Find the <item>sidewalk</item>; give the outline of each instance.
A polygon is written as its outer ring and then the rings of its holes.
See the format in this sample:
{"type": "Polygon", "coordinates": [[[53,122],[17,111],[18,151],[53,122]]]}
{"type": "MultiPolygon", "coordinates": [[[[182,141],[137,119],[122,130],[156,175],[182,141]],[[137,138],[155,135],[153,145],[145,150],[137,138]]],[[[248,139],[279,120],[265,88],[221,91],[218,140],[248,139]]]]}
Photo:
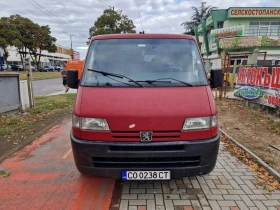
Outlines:
{"type": "Polygon", "coordinates": [[[200,210],[259,210],[280,210],[280,191],[275,191],[270,195],[259,186],[256,185],[257,181],[257,175],[250,170],[249,168],[234,157],[228,152],[223,150],[223,143],[221,143],[219,156],[216,167],[213,172],[208,175],[192,177],[188,178],[186,177],[180,180],[163,181],[131,182],[124,182],[121,197],[120,210],[200,210]]]}
{"type": "Polygon", "coordinates": [[[65,93],[65,90],[57,92],[50,94],[46,95],[49,96],[54,95],[58,95],[72,93],[77,93],[77,89],[71,89],[71,87],[67,93],[65,93]]]}

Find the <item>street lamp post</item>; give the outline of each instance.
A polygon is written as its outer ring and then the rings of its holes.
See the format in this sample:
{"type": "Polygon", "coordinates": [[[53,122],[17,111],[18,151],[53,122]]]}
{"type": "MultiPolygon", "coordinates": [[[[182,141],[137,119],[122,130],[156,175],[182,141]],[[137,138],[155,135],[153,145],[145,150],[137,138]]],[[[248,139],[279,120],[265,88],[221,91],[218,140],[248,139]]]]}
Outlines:
{"type": "Polygon", "coordinates": [[[72,38],[73,34],[70,35],[71,47],[71,57],[73,61],[73,55],[72,42],[72,38]]]}

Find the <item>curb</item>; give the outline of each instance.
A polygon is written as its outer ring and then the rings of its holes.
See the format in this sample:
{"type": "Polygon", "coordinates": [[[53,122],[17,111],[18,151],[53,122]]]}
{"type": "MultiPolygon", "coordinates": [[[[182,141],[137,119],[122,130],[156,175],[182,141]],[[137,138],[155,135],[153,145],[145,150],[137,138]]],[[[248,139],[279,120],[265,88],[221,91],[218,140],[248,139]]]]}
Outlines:
{"type": "Polygon", "coordinates": [[[228,134],[226,132],[219,128],[219,129],[223,135],[224,134],[227,137],[235,144],[243,150],[249,154],[250,154],[253,159],[260,165],[267,170],[269,174],[275,178],[276,180],[280,182],[280,174],[267,164],[264,161],[251,151],[241,144],[228,134]]]}

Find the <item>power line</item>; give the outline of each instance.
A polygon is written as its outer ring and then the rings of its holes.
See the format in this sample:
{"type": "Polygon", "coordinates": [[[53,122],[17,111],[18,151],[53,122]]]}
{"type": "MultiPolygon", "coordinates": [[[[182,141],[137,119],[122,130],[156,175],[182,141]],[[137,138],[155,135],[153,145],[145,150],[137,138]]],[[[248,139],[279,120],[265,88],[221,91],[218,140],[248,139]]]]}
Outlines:
{"type": "Polygon", "coordinates": [[[193,7],[195,7],[189,0],[185,0],[193,7]]]}
{"type": "Polygon", "coordinates": [[[59,18],[48,10],[46,9],[41,5],[34,0],[32,1],[35,3],[33,3],[29,0],[25,0],[29,3],[38,9],[39,9],[46,14],[55,20],[55,21],[60,23],[61,24],[66,25],[71,28],[71,29],[76,31],[76,29],[75,29],[70,25],[66,22],[59,18]]]}

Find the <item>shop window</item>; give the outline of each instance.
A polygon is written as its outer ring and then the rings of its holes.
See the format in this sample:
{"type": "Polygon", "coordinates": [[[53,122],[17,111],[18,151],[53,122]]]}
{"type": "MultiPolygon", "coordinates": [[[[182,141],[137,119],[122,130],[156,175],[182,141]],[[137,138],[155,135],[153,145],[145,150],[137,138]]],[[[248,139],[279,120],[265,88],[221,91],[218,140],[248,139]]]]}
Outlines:
{"type": "Polygon", "coordinates": [[[218,28],[223,28],[224,26],[224,22],[218,22],[218,28]]]}

